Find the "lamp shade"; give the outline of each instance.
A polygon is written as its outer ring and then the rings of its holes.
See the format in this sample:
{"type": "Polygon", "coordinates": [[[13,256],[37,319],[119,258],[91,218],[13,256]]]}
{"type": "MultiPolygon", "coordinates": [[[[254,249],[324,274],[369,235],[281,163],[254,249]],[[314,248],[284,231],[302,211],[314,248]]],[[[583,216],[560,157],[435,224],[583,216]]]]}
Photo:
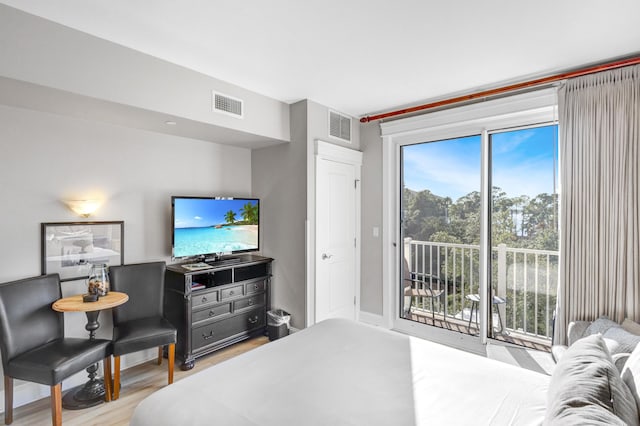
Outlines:
{"type": "Polygon", "coordinates": [[[93,200],[70,200],[66,201],[66,203],[70,209],[79,215],[83,217],[88,217],[96,211],[99,207],[101,203],[100,200],[91,199],[93,200]]]}

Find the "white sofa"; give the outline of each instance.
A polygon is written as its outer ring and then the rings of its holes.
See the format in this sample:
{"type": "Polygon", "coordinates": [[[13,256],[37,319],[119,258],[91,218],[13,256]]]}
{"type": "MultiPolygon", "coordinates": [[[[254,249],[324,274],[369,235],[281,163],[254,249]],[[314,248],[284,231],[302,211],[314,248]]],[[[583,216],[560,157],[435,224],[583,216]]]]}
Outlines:
{"type": "Polygon", "coordinates": [[[552,348],[552,355],[556,364],[569,347],[580,339],[593,334],[601,334],[618,370],[622,371],[625,363],[630,354],[640,342],[640,324],[626,318],[622,324],[613,321],[604,315],[593,321],[576,321],[570,322],[567,332],[567,341],[568,345],[554,345],[552,348]]]}

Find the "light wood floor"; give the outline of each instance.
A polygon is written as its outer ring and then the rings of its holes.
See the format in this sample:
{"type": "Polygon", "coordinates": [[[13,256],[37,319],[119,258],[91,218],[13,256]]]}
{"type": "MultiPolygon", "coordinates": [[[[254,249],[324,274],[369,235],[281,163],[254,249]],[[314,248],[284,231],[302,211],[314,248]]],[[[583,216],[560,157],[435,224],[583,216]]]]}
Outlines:
{"type": "MultiPolygon", "coordinates": [[[[81,410],[62,410],[63,425],[73,426],[106,425],[128,425],[130,417],[138,403],[147,396],[166,385],[167,373],[166,358],[159,367],[155,361],[150,361],[123,371],[121,375],[121,392],[118,400],[81,410]]],[[[199,371],[267,343],[269,338],[262,336],[236,344],[205,357],[196,359],[194,368],[188,371],[180,371],[180,363],[176,362],[174,377],[175,382],[199,371]]],[[[11,425],[51,425],[50,398],[45,398],[14,409],[14,421],[11,425]]],[[[3,423],[4,418],[2,413],[0,418],[3,423]]]]}

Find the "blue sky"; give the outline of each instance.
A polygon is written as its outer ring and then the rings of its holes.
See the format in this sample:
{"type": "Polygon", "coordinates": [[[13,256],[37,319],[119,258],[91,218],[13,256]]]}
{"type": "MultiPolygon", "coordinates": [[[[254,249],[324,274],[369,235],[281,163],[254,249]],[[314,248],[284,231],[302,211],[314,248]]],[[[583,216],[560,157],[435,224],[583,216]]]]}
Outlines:
{"type": "MultiPolygon", "coordinates": [[[[407,188],[417,191],[428,189],[437,196],[449,196],[454,200],[473,191],[480,191],[480,135],[437,142],[412,145],[403,148],[404,173],[404,181],[407,188]]],[[[541,193],[552,193],[554,188],[553,178],[554,152],[553,146],[557,143],[554,133],[558,131],[556,126],[542,127],[497,133],[492,136],[492,184],[501,188],[511,197],[526,195],[533,197],[541,193]]]]}
{"type": "Polygon", "coordinates": [[[174,219],[175,227],[179,228],[194,227],[203,227],[226,223],[225,214],[232,209],[236,214],[236,220],[242,220],[241,210],[244,205],[249,202],[254,205],[258,204],[256,200],[237,199],[233,200],[227,199],[195,198],[176,198],[174,201],[174,219]]]}

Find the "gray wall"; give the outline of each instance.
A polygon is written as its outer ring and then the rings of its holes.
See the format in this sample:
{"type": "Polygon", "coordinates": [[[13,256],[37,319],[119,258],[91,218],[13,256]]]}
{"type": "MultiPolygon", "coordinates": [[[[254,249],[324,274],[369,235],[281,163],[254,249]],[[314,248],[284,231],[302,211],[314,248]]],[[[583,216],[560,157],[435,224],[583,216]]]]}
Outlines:
{"type": "Polygon", "coordinates": [[[326,106],[317,103],[311,100],[307,100],[308,110],[307,116],[308,126],[308,141],[312,143],[318,139],[337,145],[356,150],[360,149],[360,126],[357,118],[352,118],[351,134],[352,138],[351,143],[345,142],[339,139],[329,136],[328,116],[330,108],[326,106]]]}
{"type": "MultiPolygon", "coordinates": [[[[29,110],[0,106],[0,198],[2,202],[0,233],[2,240],[0,247],[0,282],[7,281],[40,274],[40,223],[88,220],[79,217],[65,206],[64,200],[85,198],[89,194],[100,194],[106,200],[96,214],[88,219],[98,221],[125,220],[125,263],[152,260],[170,261],[170,195],[251,195],[251,150],[131,129],[29,110]]],[[[65,314],[66,333],[78,337],[86,337],[86,317],[80,313],[65,314]]],[[[16,388],[16,405],[34,398],[34,388],[43,390],[40,396],[48,396],[48,388],[21,382],[16,388]]],[[[64,296],[87,291],[83,280],[62,283],[64,296]]],[[[110,338],[112,325],[109,314],[100,316],[99,336],[110,338]]],[[[86,380],[86,373],[80,373],[64,383],[65,388],[86,380]]],[[[127,356],[123,359],[123,366],[130,365],[148,356],[139,352],[135,358],[127,356]]]]}
{"type": "Polygon", "coordinates": [[[255,93],[242,88],[122,46],[0,4],[0,76],[29,82],[119,104],[128,105],[161,113],[281,140],[289,140],[289,120],[287,104],[255,93]],[[212,89],[245,101],[245,116],[241,119],[212,112],[212,89]]]}
{"type": "Polygon", "coordinates": [[[305,100],[290,106],[291,122],[291,143],[254,150],[252,154],[252,183],[253,195],[261,199],[261,225],[262,253],[275,259],[273,264],[272,307],[283,309],[291,314],[291,326],[298,328],[305,328],[305,235],[306,207],[306,165],[307,105],[305,100]]]}
{"type": "Polygon", "coordinates": [[[362,182],[362,228],[361,295],[361,311],[379,315],[383,315],[382,250],[382,140],[380,136],[380,128],[378,122],[360,124],[360,146],[363,153],[362,182]],[[378,237],[374,236],[374,228],[378,228],[378,237]]]}
{"type": "Polygon", "coordinates": [[[329,108],[308,100],[302,100],[290,106],[291,143],[254,150],[252,156],[252,187],[254,196],[262,198],[261,219],[263,242],[263,254],[274,258],[274,277],[272,291],[272,306],[286,310],[292,314],[292,325],[297,328],[306,327],[307,273],[307,257],[314,254],[306,252],[308,247],[313,251],[314,233],[314,172],[313,168],[314,142],[319,139],[354,149],[359,147],[359,127],[356,119],[353,119],[352,136],[352,145],[329,137],[328,132],[328,114],[329,108]],[[304,234],[307,230],[304,221],[308,221],[308,234],[304,234]],[[309,239],[308,245],[306,235],[309,239]]]}

